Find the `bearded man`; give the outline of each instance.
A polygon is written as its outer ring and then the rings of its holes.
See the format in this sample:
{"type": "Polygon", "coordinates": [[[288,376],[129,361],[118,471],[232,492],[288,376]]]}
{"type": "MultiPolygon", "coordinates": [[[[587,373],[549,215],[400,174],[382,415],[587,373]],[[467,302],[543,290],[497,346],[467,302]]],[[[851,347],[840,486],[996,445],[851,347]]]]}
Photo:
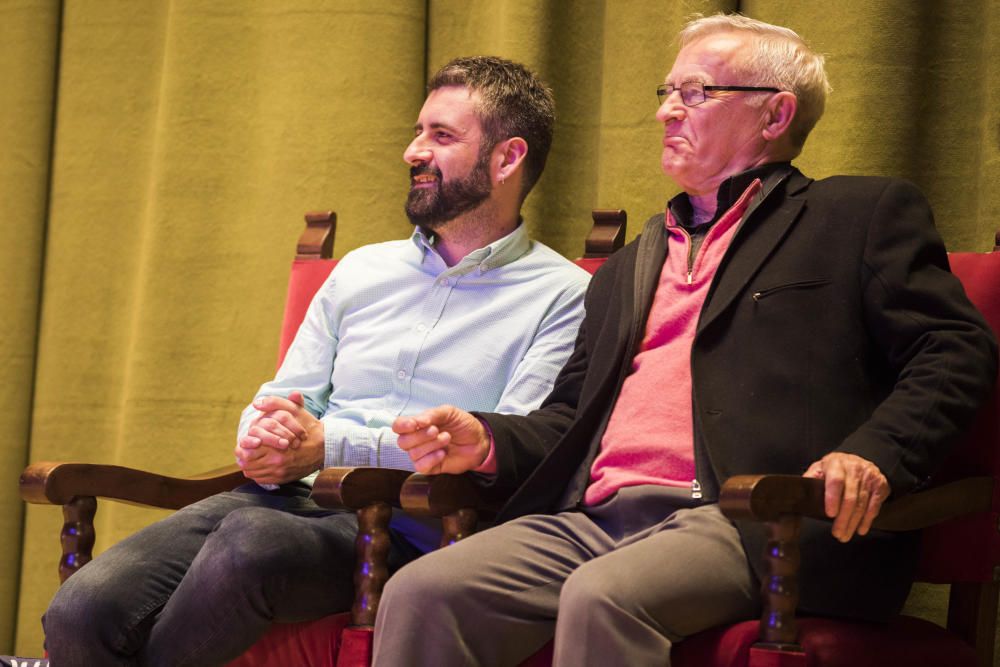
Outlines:
{"type": "MultiPolygon", "coordinates": [[[[411,187],[405,209],[416,230],[409,239],[366,246],[345,255],[317,294],[275,378],[262,386],[242,416],[235,453],[249,484],[186,508],[119,543],[77,572],[57,593],[43,619],[51,662],[60,665],[220,665],[240,655],[275,622],[308,620],[349,609],[353,596],[355,516],[321,508],[309,499],[310,475],[324,467],[363,465],[414,469],[390,427],[393,419],[445,402],[502,413],[525,413],[539,405],[571,350],[580,320],[588,275],[552,250],[528,238],[520,216],[521,205],[543,171],[553,132],[554,104],[550,90],[522,65],[491,56],[453,60],[434,75],[404,158],[411,168],[411,187]]],[[[392,524],[391,570],[437,545],[439,536],[402,517],[392,524]]]]}

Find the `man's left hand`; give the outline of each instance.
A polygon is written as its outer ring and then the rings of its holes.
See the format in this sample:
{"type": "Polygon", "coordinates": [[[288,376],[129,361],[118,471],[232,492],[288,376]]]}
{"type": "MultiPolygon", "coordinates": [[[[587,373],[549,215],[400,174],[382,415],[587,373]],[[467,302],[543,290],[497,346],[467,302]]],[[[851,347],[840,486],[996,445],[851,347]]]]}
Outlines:
{"type": "Polygon", "coordinates": [[[259,438],[243,437],[235,449],[237,461],[246,477],[261,484],[280,484],[297,480],[321,468],[324,460],[325,446],[323,423],[303,407],[304,401],[300,392],[292,392],[287,399],[275,396],[261,397],[254,401],[254,407],[263,413],[260,420],[273,416],[287,421],[289,415],[305,433],[297,447],[277,448],[261,443],[259,438]]]}
{"type": "Polygon", "coordinates": [[[833,536],[842,542],[848,542],[855,534],[862,535],[867,534],[883,503],[890,493],[888,480],[875,464],[857,455],[840,452],[832,452],[810,466],[802,476],[825,480],[825,513],[834,520],[832,531],[833,536]]]}

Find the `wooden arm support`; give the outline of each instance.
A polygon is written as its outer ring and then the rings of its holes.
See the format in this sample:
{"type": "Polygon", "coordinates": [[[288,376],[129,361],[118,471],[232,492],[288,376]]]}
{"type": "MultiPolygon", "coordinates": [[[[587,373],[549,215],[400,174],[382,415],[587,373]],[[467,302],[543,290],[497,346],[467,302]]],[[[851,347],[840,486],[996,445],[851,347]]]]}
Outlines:
{"type": "Polygon", "coordinates": [[[311,497],[319,506],[357,511],[359,529],[356,541],[355,594],[351,623],[355,626],[373,626],[382,592],[388,577],[387,560],[390,542],[388,529],[393,507],[402,507],[413,515],[439,517],[442,521],[442,546],[448,545],[474,532],[477,519],[477,508],[481,505],[477,489],[470,479],[463,476],[445,475],[429,476],[402,470],[365,467],[341,468],[324,469],[315,481],[311,497]]]}
{"type": "Polygon", "coordinates": [[[93,521],[97,507],[96,498],[101,497],[160,508],[177,509],[217,493],[230,490],[247,481],[236,464],[191,478],[174,478],[120,466],[76,463],[42,462],[30,465],[21,474],[19,482],[21,498],[30,503],[63,505],[64,523],[60,537],[62,555],[59,566],[60,582],[64,581],[81,567],[91,560],[95,536],[93,521]]]}
{"type": "MultiPolygon", "coordinates": [[[[823,500],[824,484],[822,480],[790,475],[746,475],[731,477],[724,485],[720,495],[720,509],[729,519],[772,521],[788,513],[816,519],[826,519],[823,500]]],[[[903,531],[922,529],[950,519],[978,512],[989,511],[993,492],[993,478],[985,476],[966,478],[922,491],[901,496],[884,504],[880,513],[872,527],[880,530],[903,531]]]]}
{"type": "Polygon", "coordinates": [[[352,510],[357,512],[358,532],[355,542],[356,561],[354,575],[355,597],[351,612],[351,625],[356,626],[373,626],[382,592],[388,577],[388,556],[390,545],[389,523],[392,516],[392,506],[399,506],[400,490],[411,472],[402,470],[361,467],[354,468],[339,467],[324,469],[315,480],[311,497],[319,506],[352,510]]]}
{"type": "Polygon", "coordinates": [[[442,532],[441,547],[447,546],[472,534],[475,530],[480,511],[488,509],[482,500],[478,489],[469,477],[462,475],[427,475],[415,473],[408,478],[401,491],[400,500],[403,507],[408,513],[418,516],[439,517],[442,521],[442,532]]]}
{"type": "Polygon", "coordinates": [[[247,482],[241,471],[235,464],[189,478],[177,478],[114,465],[52,462],[41,462],[30,465],[22,472],[19,482],[21,498],[29,503],[65,505],[77,497],[101,497],[166,509],[178,509],[219,492],[227,491],[247,482]]]}
{"type": "MultiPolygon", "coordinates": [[[[719,501],[721,510],[729,519],[761,521],[767,525],[768,539],[765,556],[766,573],[762,586],[762,612],[760,628],[760,641],[769,648],[781,650],[799,650],[794,612],[798,601],[799,551],[798,540],[802,517],[828,520],[824,508],[824,480],[791,475],[748,475],[731,477],[723,486],[719,501]]],[[[990,510],[993,491],[993,479],[989,477],[976,477],[959,480],[920,492],[904,495],[885,504],[873,524],[874,529],[896,531],[918,530],[956,517],[990,510]]]]}
{"type": "Polygon", "coordinates": [[[322,470],[314,482],[311,498],[322,507],[359,510],[376,503],[381,503],[398,507],[401,487],[412,472],[404,470],[368,467],[335,467],[322,470]]]}

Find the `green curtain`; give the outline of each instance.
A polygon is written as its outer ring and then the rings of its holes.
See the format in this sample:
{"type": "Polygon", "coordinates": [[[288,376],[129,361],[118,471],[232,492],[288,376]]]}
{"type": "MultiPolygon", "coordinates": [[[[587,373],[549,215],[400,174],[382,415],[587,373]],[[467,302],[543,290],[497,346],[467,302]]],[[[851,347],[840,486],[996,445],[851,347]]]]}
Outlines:
{"type": "Polygon", "coordinates": [[[46,228],[57,54],[59,46],[59,4],[58,0],[0,4],[0,89],[4,98],[0,108],[0,289],[3,319],[0,329],[0,404],[0,433],[4,434],[0,451],[0,533],[6,537],[0,556],[0,653],[8,652],[13,645],[20,575],[23,509],[17,490],[16,478],[28,459],[44,245],[46,228]]]}
{"type": "MultiPolygon", "coordinates": [[[[238,413],[273,369],[287,270],[304,211],[332,207],[339,215],[336,256],[368,242],[399,238],[410,230],[402,210],[408,179],[402,156],[423,98],[426,77],[453,56],[487,52],[524,61],[555,88],[559,121],[547,172],[525,206],[531,233],[569,257],[580,254],[592,207],[626,208],[632,216],[630,235],[677,190],[659,171],[660,136],[654,92],[677,52],[672,38],[689,14],[734,10],[794,28],[827,56],[834,94],[798,165],[815,178],[843,172],[900,175],[916,181],[930,197],[947,244],[957,250],[986,250],[1000,218],[999,6],[990,1],[841,0],[835,3],[788,0],[211,0],[0,0],[0,233],[0,296],[5,306],[0,359],[4,477],[0,490],[0,525],[11,538],[0,559],[0,652],[40,653],[40,616],[56,587],[60,512],[52,507],[22,507],[13,481],[27,460],[87,460],[186,474],[229,463],[238,413]]],[[[163,513],[103,501],[97,514],[98,552],[163,513]]],[[[940,614],[939,591],[928,589],[911,602],[927,615],[940,614]]]]}

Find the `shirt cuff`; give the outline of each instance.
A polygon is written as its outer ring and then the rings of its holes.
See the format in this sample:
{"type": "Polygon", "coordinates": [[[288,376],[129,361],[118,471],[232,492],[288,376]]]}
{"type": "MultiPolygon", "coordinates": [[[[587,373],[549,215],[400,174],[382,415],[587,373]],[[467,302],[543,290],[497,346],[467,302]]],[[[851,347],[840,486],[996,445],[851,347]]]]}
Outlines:
{"type": "Polygon", "coordinates": [[[478,466],[471,471],[486,475],[497,475],[497,465],[495,453],[495,444],[493,434],[487,422],[481,418],[477,417],[480,422],[486,431],[490,441],[488,454],[485,460],[478,466]]]}

